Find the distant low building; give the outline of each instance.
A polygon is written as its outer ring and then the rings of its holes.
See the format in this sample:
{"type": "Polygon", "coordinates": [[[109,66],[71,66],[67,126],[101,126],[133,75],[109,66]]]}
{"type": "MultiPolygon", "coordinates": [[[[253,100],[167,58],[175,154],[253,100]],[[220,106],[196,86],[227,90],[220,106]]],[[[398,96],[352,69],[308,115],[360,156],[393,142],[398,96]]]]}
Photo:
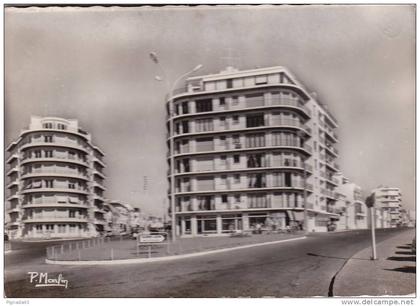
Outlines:
{"type": "Polygon", "coordinates": [[[338,196],[338,200],[336,205],[340,215],[340,219],[337,223],[337,230],[366,229],[368,225],[367,216],[367,208],[363,200],[361,187],[350,181],[340,173],[335,176],[339,182],[337,189],[338,196]]]}
{"type": "Polygon", "coordinates": [[[109,201],[108,204],[112,212],[112,233],[115,235],[127,234],[131,233],[132,229],[132,214],[134,210],[129,204],[126,204],[119,201],[109,201]]]}

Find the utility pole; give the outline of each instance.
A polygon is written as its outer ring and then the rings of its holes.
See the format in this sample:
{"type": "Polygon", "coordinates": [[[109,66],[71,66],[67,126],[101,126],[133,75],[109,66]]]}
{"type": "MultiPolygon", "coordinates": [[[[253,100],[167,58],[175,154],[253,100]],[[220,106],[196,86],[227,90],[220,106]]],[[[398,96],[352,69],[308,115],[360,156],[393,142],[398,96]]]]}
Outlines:
{"type": "Polygon", "coordinates": [[[367,206],[370,210],[371,223],[371,227],[372,247],[372,255],[371,260],[375,260],[377,259],[376,246],[375,227],[375,206],[374,208],[375,200],[375,194],[374,192],[369,196],[367,197],[365,202],[367,206]]]}

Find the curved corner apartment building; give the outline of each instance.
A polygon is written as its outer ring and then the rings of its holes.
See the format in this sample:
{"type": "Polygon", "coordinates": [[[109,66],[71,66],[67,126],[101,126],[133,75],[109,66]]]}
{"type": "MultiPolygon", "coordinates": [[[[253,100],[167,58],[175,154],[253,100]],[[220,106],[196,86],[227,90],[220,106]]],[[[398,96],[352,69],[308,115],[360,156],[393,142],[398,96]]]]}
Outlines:
{"type": "Polygon", "coordinates": [[[327,224],[338,221],[338,213],[335,207],[337,182],[333,175],[339,170],[335,161],[338,155],[335,145],[338,141],[334,130],[338,127],[335,119],[321,104],[308,94],[302,86],[284,66],[241,71],[228,67],[226,71],[212,75],[193,77],[186,80],[186,86],[176,91],[173,100],[175,179],[175,198],[177,233],[182,236],[211,235],[222,235],[235,230],[248,230],[259,226],[280,228],[302,225],[305,196],[307,200],[308,216],[308,230],[313,231],[327,231],[327,224]]]}
{"type": "Polygon", "coordinates": [[[105,165],[103,161],[104,153],[97,147],[92,144],[90,135],[79,127],[77,120],[68,120],[60,118],[51,118],[31,117],[29,128],[21,133],[18,139],[9,145],[7,149],[9,156],[6,162],[7,171],[6,202],[6,231],[12,239],[26,238],[30,239],[74,238],[95,236],[104,230],[105,222],[103,206],[104,202],[103,194],[105,190],[104,181],[105,177],[103,171],[105,165]]]}

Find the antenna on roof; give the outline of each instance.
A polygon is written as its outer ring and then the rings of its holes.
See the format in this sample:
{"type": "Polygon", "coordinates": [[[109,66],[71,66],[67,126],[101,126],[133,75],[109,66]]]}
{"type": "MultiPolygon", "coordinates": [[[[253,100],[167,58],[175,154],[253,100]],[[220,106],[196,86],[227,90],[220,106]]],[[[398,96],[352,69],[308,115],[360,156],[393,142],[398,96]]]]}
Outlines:
{"type": "Polygon", "coordinates": [[[240,56],[237,56],[233,55],[232,49],[230,46],[227,50],[228,55],[220,58],[225,62],[224,65],[225,66],[228,68],[234,68],[232,67],[235,63],[234,62],[236,59],[236,65],[238,65],[238,59],[240,59],[240,56]]]}

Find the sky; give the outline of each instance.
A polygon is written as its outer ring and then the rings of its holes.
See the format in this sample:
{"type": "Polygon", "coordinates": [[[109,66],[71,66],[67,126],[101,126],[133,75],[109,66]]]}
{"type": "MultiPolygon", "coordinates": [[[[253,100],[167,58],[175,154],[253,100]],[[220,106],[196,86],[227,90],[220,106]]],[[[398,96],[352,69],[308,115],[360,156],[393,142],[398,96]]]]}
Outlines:
{"type": "Polygon", "coordinates": [[[157,82],[155,76],[162,73],[149,57],[149,51],[157,52],[168,83],[199,64],[204,65],[199,74],[217,73],[229,65],[242,69],[282,65],[289,68],[310,92],[316,92],[319,101],[326,104],[339,122],[339,163],[344,175],[364,189],[366,195],[378,185],[402,188],[403,205],[410,210],[415,206],[415,5],[237,6],[223,6],[175,7],[98,7],[6,8],[5,13],[5,137],[6,145],[16,138],[21,130],[28,126],[31,115],[60,117],[79,120],[80,125],[92,134],[93,140],[106,154],[107,198],[126,202],[149,213],[161,216],[167,205],[165,107],[166,82],[157,82]]]}

